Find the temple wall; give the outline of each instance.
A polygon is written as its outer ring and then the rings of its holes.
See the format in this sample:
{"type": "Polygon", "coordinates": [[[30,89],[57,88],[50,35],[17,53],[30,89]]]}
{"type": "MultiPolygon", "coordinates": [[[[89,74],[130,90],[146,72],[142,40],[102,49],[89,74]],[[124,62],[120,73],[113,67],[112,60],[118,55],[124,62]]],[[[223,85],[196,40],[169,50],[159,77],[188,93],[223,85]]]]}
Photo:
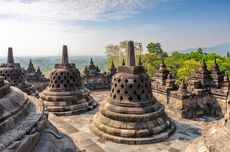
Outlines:
{"type": "Polygon", "coordinates": [[[159,101],[164,104],[167,104],[168,102],[168,98],[167,94],[156,90],[155,90],[152,92],[154,97],[159,101]]]}
{"type": "Polygon", "coordinates": [[[217,103],[220,107],[221,109],[220,110],[223,115],[227,112],[227,97],[215,96],[214,94],[212,98],[213,102],[217,102],[217,103]]]}
{"type": "Polygon", "coordinates": [[[214,116],[223,117],[223,115],[226,111],[226,98],[220,97],[215,96],[207,93],[205,93],[202,95],[193,95],[189,96],[186,98],[181,98],[179,95],[178,97],[174,96],[167,95],[166,93],[156,90],[153,90],[153,94],[155,98],[163,104],[165,105],[166,109],[166,111],[170,113],[179,117],[187,118],[191,118],[196,117],[203,115],[210,115],[214,116]]]}

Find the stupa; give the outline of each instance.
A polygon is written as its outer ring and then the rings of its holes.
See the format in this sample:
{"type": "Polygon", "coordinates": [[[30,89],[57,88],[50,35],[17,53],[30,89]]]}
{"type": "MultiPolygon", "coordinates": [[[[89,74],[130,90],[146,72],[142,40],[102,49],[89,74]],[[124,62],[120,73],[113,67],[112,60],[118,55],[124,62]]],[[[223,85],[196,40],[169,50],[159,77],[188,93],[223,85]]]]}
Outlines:
{"type": "Polygon", "coordinates": [[[86,88],[90,89],[91,90],[105,89],[109,89],[111,82],[112,75],[115,74],[117,69],[116,68],[114,64],[112,63],[108,73],[101,73],[99,68],[94,63],[93,59],[91,57],[90,62],[90,64],[84,68],[83,82],[86,88]]]}
{"type": "Polygon", "coordinates": [[[109,69],[108,68],[109,72],[109,76],[111,76],[111,77],[117,72],[117,68],[115,66],[113,60],[112,63],[109,69]]]}
{"type": "Polygon", "coordinates": [[[81,113],[86,111],[91,110],[97,105],[95,101],[90,95],[90,91],[83,86],[81,82],[80,71],[76,68],[74,63],[69,63],[67,46],[65,45],[63,46],[62,57],[62,62],[59,64],[55,64],[54,70],[51,72],[50,76],[50,80],[49,84],[45,90],[39,95],[41,100],[43,100],[46,106],[47,110],[59,116],[62,115],[69,115],[81,113]]]}
{"type": "Polygon", "coordinates": [[[28,96],[16,87],[10,87],[10,84],[8,82],[4,82],[4,78],[0,76],[0,151],[3,152],[64,152],[68,151],[70,152],[74,152],[78,151],[75,146],[72,140],[64,134],[60,134],[54,126],[47,120],[48,114],[44,112],[44,107],[38,99],[34,97],[28,96]]]}
{"type": "Polygon", "coordinates": [[[227,99],[229,91],[229,83],[228,76],[223,74],[223,71],[219,71],[219,66],[216,61],[215,58],[210,72],[208,69],[204,60],[203,60],[200,68],[196,70],[189,81],[188,86],[183,79],[178,89],[175,85],[175,81],[172,77],[170,73],[168,75],[166,80],[165,77],[162,71],[165,71],[166,67],[163,63],[160,69],[157,73],[153,78],[152,84],[153,94],[156,99],[165,105],[166,111],[174,115],[185,118],[195,118],[206,115],[213,116],[221,118],[223,117],[227,110],[227,99]]]}
{"type": "Polygon", "coordinates": [[[36,91],[31,87],[32,85],[30,83],[25,80],[25,75],[24,71],[21,67],[19,63],[15,63],[14,60],[13,54],[13,50],[12,48],[8,48],[8,52],[7,63],[2,63],[0,67],[0,76],[2,76],[9,82],[11,86],[15,86],[19,88],[25,92],[29,94],[36,91]]]}
{"type": "Polygon", "coordinates": [[[207,87],[210,87],[211,85],[211,80],[210,71],[208,71],[205,60],[203,58],[200,68],[197,70],[196,70],[191,79],[189,82],[189,90],[194,92],[201,91],[205,91],[203,92],[207,91],[207,87]]]}
{"type": "Polygon", "coordinates": [[[29,64],[27,69],[27,73],[35,73],[36,71],[33,64],[31,59],[30,58],[29,64]]]}
{"type": "Polygon", "coordinates": [[[155,75],[155,79],[152,81],[156,81],[157,84],[161,85],[165,85],[167,77],[169,73],[169,72],[166,68],[166,66],[163,59],[161,61],[160,68],[156,74],[155,75]]]}
{"type": "Polygon", "coordinates": [[[38,91],[41,91],[45,89],[48,84],[49,80],[45,78],[45,77],[42,73],[39,67],[38,66],[37,70],[35,69],[33,64],[31,59],[28,66],[28,67],[26,71],[26,80],[32,84],[38,91]]]}
{"type": "Polygon", "coordinates": [[[173,132],[175,128],[175,124],[168,117],[164,110],[164,106],[155,99],[152,94],[151,85],[151,81],[149,77],[146,73],[142,65],[135,65],[135,61],[134,42],[129,40],[128,45],[126,65],[118,66],[118,72],[112,78],[112,82],[110,95],[100,106],[100,110],[95,114],[91,128],[91,129],[95,134],[104,139],[115,142],[125,144],[146,144],[150,143],[159,142],[168,138],[173,132]]]}
{"type": "Polygon", "coordinates": [[[220,71],[219,66],[217,63],[216,58],[214,58],[214,62],[211,68],[211,75],[213,88],[214,87],[218,88],[221,87],[223,81],[223,77],[224,73],[220,71]]]}

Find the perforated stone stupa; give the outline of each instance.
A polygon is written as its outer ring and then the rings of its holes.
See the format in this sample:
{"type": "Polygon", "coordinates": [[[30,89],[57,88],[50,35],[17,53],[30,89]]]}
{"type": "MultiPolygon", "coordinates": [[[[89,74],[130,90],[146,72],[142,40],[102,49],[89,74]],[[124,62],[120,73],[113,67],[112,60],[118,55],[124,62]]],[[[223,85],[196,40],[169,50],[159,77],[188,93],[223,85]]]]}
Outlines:
{"type": "Polygon", "coordinates": [[[13,54],[13,50],[12,48],[8,48],[8,52],[7,63],[1,63],[0,70],[0,75],[4,77],[12,86],[16,86],[27,93],[30,94],[35,91],[32,87],[31,89],[31,84],[25,80],[25,73],[21,67],[19,63],[15,63],[14,60],[13,54]]]}
{"type": "Polygon", "coordinates": [[[118,66],[118,72],[112,78],[112,83],[110,95],[100,106],[100,110],[95,115],[93,119],[93,123],[91,129],[95,134],[104,139],[119,143],[126,144],[146,144],[150,143],[159,142],[163,140],[168,138],[175,128],[175,124],[170,120],[164,110],[164,106],[155,99],[152,94],[151,87],[151,82],[149,77],[146,73],[142,65],[135,65],[134,42],[129,40],[128,45],[126,65],[118,66]]]}
{"type": "Polygon", "coordinates": [[[55,64],[54,70],[51,72],[50,76],[50,80],[49,84],[45,90],[39,95],[40,97],[44,102],[48,111],[52,112],[57,115],[69,115],[81,113],[85,111],[91,110],[97,105],[93,98],[90,95],[90,91],[83,86],[81,82],[80,71],[76,68],[74,63],[69,63],[67,46],[63,46],[62,57],[62,63],[60,64],[55,64]]]}
{"type": "Polygon", "coordinates": [[[37,98],[28,96],[16,87],[10,87],[9,83],[4,82],[4,78],[0,76],[0,151],[3,152],[67,152],[73,152],[77,151],[75,146],[72,140],[65,135],[59,133],[55,127],[47,120],[47,113],[44,113],[44,108],[41,102],[37,98]]]}

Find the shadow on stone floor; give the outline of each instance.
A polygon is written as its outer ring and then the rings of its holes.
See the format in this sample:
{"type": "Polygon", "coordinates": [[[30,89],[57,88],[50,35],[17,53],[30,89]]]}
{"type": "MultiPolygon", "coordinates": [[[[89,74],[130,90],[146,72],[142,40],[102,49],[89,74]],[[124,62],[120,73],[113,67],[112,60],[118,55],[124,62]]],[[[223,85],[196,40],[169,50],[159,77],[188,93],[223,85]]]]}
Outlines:
{"type": "Polygon", "coordinates": [[[174,121],[176,125],[176,129],[175,131],[166,141],[180,140],[183,141],[191,141],[201,136],[202,128],[200,128],[196,126],[192,125],[179,122],[175,120],[172,121],[174,121]]]}

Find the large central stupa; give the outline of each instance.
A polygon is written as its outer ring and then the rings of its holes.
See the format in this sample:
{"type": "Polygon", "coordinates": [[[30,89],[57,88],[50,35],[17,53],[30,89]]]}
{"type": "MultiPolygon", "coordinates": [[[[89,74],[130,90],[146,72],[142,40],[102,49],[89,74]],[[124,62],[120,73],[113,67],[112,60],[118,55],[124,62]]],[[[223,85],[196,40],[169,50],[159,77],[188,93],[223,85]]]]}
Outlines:
{"type": "Polygon", "coordinates": [[[81,82],[80,71],[76,68],[74,63],[69,63],[67,46],[63,46],[62,56],[62,60],[61,64],[55,64],[55,69],[51,72],[50,77],[50,81],[48,87],[39,95],[40,97],[44,102],[46,106],[47,110],[55,114],[56,115],[69,115],[81,113],[86,111],[91,110],[96,106],[96,102],[95,101],[90,95],[90,91],[83,86],[81,82]]]}
{"type": "Polygon", "coordinates": [[[151,87],[151,81],[149,77],[141,64],[135,65],[135,60],[134,45],[133,41],[129,41],[128,44],[126,65],[123,65],[118,68],[118,72],[112,78],[112,83],[110,95],[100,106],[100,110],[96,114],[93,119],[93,124],[91,128],[94,133],[100,137],[104,139],[119,143],[128,144],[145,144],[157,142],[167,139],[170,135],[175,129],[175,125],[168,117],[164,110],[164,106],[155,99],[152,94],[151,87]]]}

